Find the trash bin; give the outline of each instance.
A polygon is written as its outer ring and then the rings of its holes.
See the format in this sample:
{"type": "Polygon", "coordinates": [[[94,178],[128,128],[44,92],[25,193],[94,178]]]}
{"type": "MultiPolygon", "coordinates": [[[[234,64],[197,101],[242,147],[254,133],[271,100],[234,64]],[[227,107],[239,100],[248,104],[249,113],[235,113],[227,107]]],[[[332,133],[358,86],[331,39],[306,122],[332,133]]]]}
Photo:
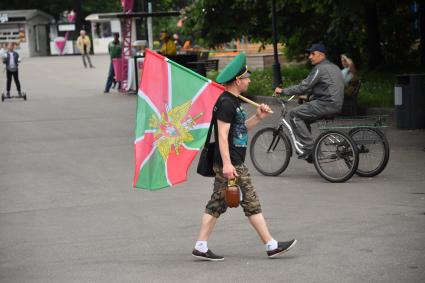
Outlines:
{"type": "Polygon", "coordinates": [[[405,74],[401,75],[397,75],[397,79],[394,91],[395,98],[394,101],[395,104],[397,128],[402,129],[421,129],[425,128],[425,74],[405,74]]]}

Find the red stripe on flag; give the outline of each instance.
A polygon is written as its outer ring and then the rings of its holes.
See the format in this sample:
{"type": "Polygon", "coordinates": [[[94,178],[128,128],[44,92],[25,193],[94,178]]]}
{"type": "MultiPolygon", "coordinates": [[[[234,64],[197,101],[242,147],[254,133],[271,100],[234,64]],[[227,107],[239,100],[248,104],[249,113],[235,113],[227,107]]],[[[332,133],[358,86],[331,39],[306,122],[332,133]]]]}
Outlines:
{"type": "Polygon", "coordinates": [[[212,111],[215,104],[217,100],[220,95],[224,90],[222,86],[215,83],[212,83],[207,86],[199,96],[193,103],[189,113],[192,117],[196,115],[201,112],[205,112],[203,116],[202,116],[196,121],[198,124],[205,123],[209,123],[212,118],[212,111]],[[209,109],[209,111],[205,111],[205,109],[209,109]]]}
{"type": "Polygon", "coordinates": [[[189,167],[196,155],[199,150],[190,150],[180,146],[179,148],[179,152],[178,156],[174,150],[174,147],[172,151],[171,151],[167,160],[167,174],[169,182],[173,185],[183,182],[187,180],[187,174],[189,167]]]}
{"type": "Polygon", "coordinates": [[[151,151],[154,140],[153,133],[145,133],[143,139],[139,141],[135,144],[135,169],[133,185],[135,187],[137,182],[140,171],[140,167],[143,162],[147,159],[149,154],[151,151]]]}
{"type": "Polygon", "coordinates": [[[169,86],[168,77],[168,63],[166,62],[164,57],[149,50],[146,50],[146,54],[145,58],[141,83],[140,88],[143,92],[152,102],[159,113],[166,113],[165,107],[168,103],[168,84],[169,86]]]}

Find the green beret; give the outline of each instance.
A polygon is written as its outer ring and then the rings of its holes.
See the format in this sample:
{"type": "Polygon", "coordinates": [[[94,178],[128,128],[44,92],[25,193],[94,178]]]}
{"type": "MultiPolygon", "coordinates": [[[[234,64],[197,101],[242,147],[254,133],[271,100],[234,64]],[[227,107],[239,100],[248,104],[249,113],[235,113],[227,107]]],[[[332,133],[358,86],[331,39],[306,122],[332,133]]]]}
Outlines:
{"type": "Polygon", "coordinates": [[[224,84],[233,81],[237,77],[243,75],[246,77],[249,76],[249,72],[246,65],[246,57],[244,53],[239,53],[232,61],[228,63],[224,69],[220,72],[216,79],[217,83],[224,84]]]}

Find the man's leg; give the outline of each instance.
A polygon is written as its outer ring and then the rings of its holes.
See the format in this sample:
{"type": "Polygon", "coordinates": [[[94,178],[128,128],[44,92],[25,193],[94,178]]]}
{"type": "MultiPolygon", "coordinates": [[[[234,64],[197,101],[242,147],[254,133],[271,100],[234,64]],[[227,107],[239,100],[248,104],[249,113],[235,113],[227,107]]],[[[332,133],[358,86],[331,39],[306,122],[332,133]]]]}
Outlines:
{"type": "Polygon", "coordinates": [[[112,62],[110,64],[107,80],[104,92],[107,93],[109,92],[113,82],[114,78],[114,70],[112,62]]]}
{"type": "Polygon", "coordinates": [[[295,239],[289,241],[283,242],[279,242],[274,239],[271,235],[268,229],[266,222],[262,213],[258,213],[249,217],[248,218],[251,224],[257,232],[266,248],[267,255],[271,258],[278,256],[278,255],[287,251],[293,247],[297,242],[295,239]]]}
{"type": "Polygon", "coordinates": [[[263,215],[260,201],[257,193],[252,183],[250,175],[247,166],[243,164],[241,165],[235,166],[238,174],[239,175],[236,181],[240,188],[242,193],[242,198],[241,205],[243,209],[245,214],[256,231],[264,244],[273,239],[269,231],[265,220],[263,215]]]}
{"type": "Polygon", "coordinates": [[[87,58],[90,68],[93,68],[94,66],[92,64],[89,53],[86,53],[87,58]]]}
{"type": "Polygon", "coordinates": [[[216,175],[214,182],[214,189],[210,199],[206,206],[205,213],[203,214],[201,226],[197,241],[193,250],[192,253],[193,256],[204,260],[215,261],[223,260],[224,258],[221,256],[216,255],[210,250],[209,250],[207,242],[217,222],[219,216],[224,213],[227,209],[226,203],[224,199],[224,193],[223,188],[227,188],[227,179],[222,174],[222,169],[216,165],[214,168],[216,175]]]}
{"type": "Polygon", "coordinates": [[[217,222],[218,218],[211,215],[207,213],[204,213],[202,220],[201,228],[199,234],[198,239],[192,252],[192,256],[203,260],[214,261],[220,261],[224,259],[224,257],[214,254],[208,247],[207,242],[217,222]]]}
{"type": "Polygon", "coordinates": [[[82,60],[85,68],[87,68],[87,65],[85,59],[85,54],[82,54],[82,60]]]}
{"type": "Polygon", "coordinates": [[[268,257],[274,257],[288,250],[295,245],[296,241],[295,239],[285,242],[279,242],[274,239],[271,235],[268,228],[266,221],[262,213],[261,205],[258,196],[254,187],[252,184],[250,176],[248,169],[245,165],[235,166],[239,175],[237,179],[237,183],[240,187],[243,197],[241,203],[245,214],[248,218],[251,224],[254,228],[265,246],[268,257]]]}
{"type": "Polygon", "coordinates": [[[264,244],[268,242],[273,239],[268,229],[267,224],[262,213],[258,213],[260,214],[256,214],[249,217],[248,218],[251,224],[257,232],[261,239],[264,244]]]}
{"type": "Polygon", "coordinates": [[[7,94],[6,92],[7,97],[10,97],[11,82],[12,78],[12,72],[11,72],[8,70],[6,70],[7,81],[6,88],[7,94]]]}
{"type": "Polygon", "coordinates": [[[198,238],[198,241],[208,241],[209,238],[217,222],[218,218],[206,213],[204,213],[202,218],[201,227],[198,238]]]}
{"type": "Polygon", "coordinates": [[[313,148],[313,140],[312,135],[310,129],[310,125],[312,121],[316,120],[323,115],[315,109],[310,103],[304,103],[289,111],[289,121],[297,138],[300,143],[304,145],[304,149],[308,152],[311,152],[313,148]]]}
{"type": "Polygon", "coordinates": [[[14,71],[16,72],[12,72],[13,78],[15,82],[15,83],[19,96],[21,96],[21,89],[18,73],[18,71],[14,71]]]}

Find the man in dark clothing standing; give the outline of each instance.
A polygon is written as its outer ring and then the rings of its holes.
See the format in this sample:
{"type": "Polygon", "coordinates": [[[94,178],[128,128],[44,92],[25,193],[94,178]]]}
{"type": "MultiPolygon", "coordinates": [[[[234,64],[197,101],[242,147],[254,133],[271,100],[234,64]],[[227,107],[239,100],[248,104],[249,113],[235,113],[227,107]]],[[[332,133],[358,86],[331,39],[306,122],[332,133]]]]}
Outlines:
{"type": "Polygon", "coordinates": [[[312,163],[312,157],[313,141],[310,124],[324,117],[332,116],[340,112],[342,107],[344,96],[344,81],[340,69],[326,58],[327,49],[322,43],[312,44],[310,48],[306,50],[309,54],[309,59],[314,66],[308,77],[299,84],[282,89],[277,87],[274,94],[278,96],[282,94],[287,96],[296,95],[307,95],[307,102],[300,105],[289,111],[289,120],[296,136],[299,142],[303,145],[302,152],[297,152],[300,158],[312,163]]]}
{"type": "Polygon", "coordinates": [[[262,212],[260,201],[255,188],[252,184],[248,169],[244,163],[248,141],[248,131],[265,118],[270,110],[269,106],[262,104],[256,109],[256,114],[248,118],[239,98],[240,94],[247,91],[250,81],[245,55],[241,52],[224,68],[217,78],[217,82],[225,85],[225,90],[215,104],[213,119],[216,145],[214,152],[214,168],[215,176],[213,193],[206,206],[202,219],[199,235],[192,253],[194,257],[204,260],[215,261],[223,260],[223,257],[215,254],[208,248],[207,242],[218,220],[219,216],[227,210],[228,206],[225,200],[225,190],[233,179],[240,188],[242,195],[241,205],[250,223],[254,228],[265,246],[266,252],[269,258],[275,257],[287,251],[297,243],[295,239],[285,242],[278,242],[272,237],[262,212]]]}
{"type": "Polygon", "coordinates": [[[10,98],[10,93],[12,77],[14,79],[18,93],[19,96],[22,96],[21,92],[21,88],[18,73],[18,67],[20,60],[19,54],[15,51],[14,52],[15,43],[9,43],[8,48],[8,53],[7,51],[6,56],[3,60],[3,63],[6,64],[7,83],[6,94],[7,97],[10,98]]]}
{"type": "Polygon", "coordinates": [[[114,78],[115,74],[113,63],[112,59],[117,58],[121,58],[121,50],[122,52],[121,44],[119,40],[119,35],[118,33],[114,33],[114,40],[109,43],[108,48],[108,52],[110,56],[110,63],[108,75],[104,93],[109,93],[111,87],[114,82],[116,83],[114,78]]]}

